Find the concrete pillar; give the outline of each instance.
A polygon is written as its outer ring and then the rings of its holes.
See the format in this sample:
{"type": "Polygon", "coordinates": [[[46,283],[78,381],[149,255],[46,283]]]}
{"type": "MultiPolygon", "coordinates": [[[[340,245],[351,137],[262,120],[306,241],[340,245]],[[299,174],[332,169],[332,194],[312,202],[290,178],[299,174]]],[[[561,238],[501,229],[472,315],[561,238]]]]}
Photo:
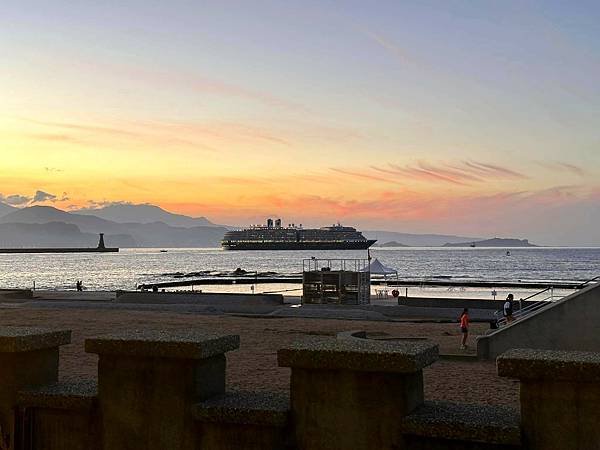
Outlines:
{"type": "Polygon", "coordinates": [[[17,395],[19,390],[26,387],[40,386],[57,382],[58,378],[59,352],[59,346],[70,343],[71,331],[56,331],[38,328],[0,327],[0,449],[16,449],[15,416],[15,407],[17,403],[17,395]]]}
{"type": "Polygon", "coordinates": [[[85,347],[87,352],[98,354],[98,399],[102,423],[103,450],[162,450],[166,449],[191,450],[195,447],[194,424],[190,409],[194,403],[223,393],[225,389],[226,352],[239,347],[239,336],[205,333],[191,330],[179,332],[149,331],[136,331],[86,340],[85,347]]]}
{"type": "Polygon", "coordinates": [[[27,421],[28,425],[21,448],[28,450],[101,450],[101,440],[97,407],[97,388],[95,382],[87,380],[73,383],[58,383],[46,386],[21,390],[18,398],[20,409],[27,421]]]}
{"type": "Polygon", "coordinates": [[[288,444],[291,432],[288,428],[289,416],[289,398],[279,393],[238,391],[226,394],[195,405],[193,413],[198,425],[198,449],[205,450],[282,450],[290,448],[288,444]]]}
{"type": "Polygon", "coordinates": [[[399,425],[403,417],[423,403],[423,384],[422,369],[436,360],[438,356],[438,346],[430,343],[370,341],[366,339],[346,339],[323,338],[303,341],[278,351],[279,366],[291,367],[291,400],[292,424],[295,430],[295,439],[299,450],[337,450],[404,449],[399,425]]]}
{"type": "Polygon", "coordinates": [[[506,352],[497,358],[498,375],[519,379],[521,392],[521,420],[524,448],[531,450],[581,450],[600,449],[600,435],[598,429],[600,422],[600,353],[523,349],[517,349],[506,352]]]}

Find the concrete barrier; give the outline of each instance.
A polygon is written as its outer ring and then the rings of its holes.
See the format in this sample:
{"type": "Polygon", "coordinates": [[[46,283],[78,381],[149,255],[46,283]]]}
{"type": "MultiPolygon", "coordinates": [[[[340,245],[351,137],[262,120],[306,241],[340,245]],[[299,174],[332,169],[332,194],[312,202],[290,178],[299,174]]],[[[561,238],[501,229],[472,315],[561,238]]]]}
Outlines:
{"type": "Polygon", "coordinates": [[[33,299],[33,291],[30,289],[0,289],[0,301],[21,300],[33,299]]]}
{"type": "Polygon", "coordinates": [[[98,371],[98,402],[100,410],[103,450],[163,450],[167,449],[194,450],[196,446],[196,434],[194,421],[191,415],[191,408],[195,403],[225,393],[226,358],[224,353],[239,348],[239,336],[199,332],[192,330],[177,332],[165,332],[149,330],[132,332],[85,340],[86,352],[99,354],[98,371]]]}
{"type": "MultiPolygon", "coordinates": [[[[458,298],[415,297],[404,297],[400,296],[398,299],[398,305],[421,307],[459,308],[482,309],[502,310],[505,300],[490,300],[480,299],[458,298]]],[[[515,301],[514,306],[515,310],[519,310],[520,306],[519,301],[515,301]]],[[[536,302],[524,301],[522,306],[525,307],[536,302]]]]}
{"type": "Polygon", "coordinates": [[[58,379],[59,353],[59,346],[70,343],[71,331],[59,331],[37,328],[3,327],[0,330],[0,449],[15,449],[20,445],[16,431],[20,422],[15,414],[15,409],[19,390],[26,387],[39,386],[55,383],[58,379]]]}
{"type": "Polygon", "coordinates": [[[158,304],[190,304],[212,306],[276,306],[283,305],[284,301],[282,294],[254,294],[232,293],[168,292],[142,292],[116,291],[116,303],[158,304]]]}
{"type": "Polygon", "coordinates": [[[291,409],[295,429],[294,433],[297,448],[301,450],[367,450],[376,448],[382,450],[405,449],[397,422],[423,403],[423,368],[433,363],[438,358],[438,346],[430,343],[392,343],[353,339],[314,338],[297,343],[278,351],[278,362],[280,366],[291,368],[291,409]]]}
{"type": "Polygon", "coordinates": [[[600,351],[600,285],[592,285],[551,304],[546,308],[515,321],[484,336],[480,336],[477,341],[477,354],[480,359],[493,359],[508,350],[515,348],[533,348],[555,350],[571,350],[600,351]]]}
{"type": "Polygon", "coordinates": [[[498,357],[498,375],[519,379],[523,438],[523,446],[530,450],[553,450],[564,449],[581,450],[600,449],[600,435],[598,428],[600,421],[600,353],[532,350],[528,349],[514,349],[498,357]]]}

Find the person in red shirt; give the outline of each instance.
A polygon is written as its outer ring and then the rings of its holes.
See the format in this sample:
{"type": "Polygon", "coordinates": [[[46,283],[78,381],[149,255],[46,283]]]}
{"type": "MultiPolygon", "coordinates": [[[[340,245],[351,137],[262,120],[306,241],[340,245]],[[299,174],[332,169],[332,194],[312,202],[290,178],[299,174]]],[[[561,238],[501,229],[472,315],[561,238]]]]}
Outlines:
{"type": "Polygon", "coordinates": [[[469,319],[468,308],[464,308],[464,309],[459,319],[460,323],[460,326],[462,334],[461,349],[465,349],[467,348],[466,341],[467,343],[469,324],[469,319]]]}

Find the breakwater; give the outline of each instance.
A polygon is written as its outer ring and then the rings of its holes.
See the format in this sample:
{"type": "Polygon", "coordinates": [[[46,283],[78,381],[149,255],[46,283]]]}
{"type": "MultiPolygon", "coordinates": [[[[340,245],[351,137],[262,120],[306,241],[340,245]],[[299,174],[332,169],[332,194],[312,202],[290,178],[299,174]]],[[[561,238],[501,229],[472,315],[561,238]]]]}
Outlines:
{"type": "Polygon", "coordinates": [[[119,252],[119,248],[60,248],[0,248],[0,253],[11,254],[34,253],[110,253],[119,252]]]}

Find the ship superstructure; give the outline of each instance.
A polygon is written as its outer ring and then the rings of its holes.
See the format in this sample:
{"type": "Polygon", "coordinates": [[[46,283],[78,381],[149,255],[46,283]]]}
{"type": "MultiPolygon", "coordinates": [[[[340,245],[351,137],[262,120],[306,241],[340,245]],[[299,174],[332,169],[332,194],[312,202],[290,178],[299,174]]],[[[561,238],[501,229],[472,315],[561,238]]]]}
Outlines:
{"type": "Polygon", "coordinates": [[[339,223],[331,226],[316,229],[304,228],[300,225],[291,224],[282,227],[281,219],[268,219],[266,225],[256,225],[245,229],[226,232],[222,242],[222,247],[227,250],[330,250],[353,249],[367,249],[377,241],[364,238],[361,232],[352,227],[343,226],[339,223]]]}

